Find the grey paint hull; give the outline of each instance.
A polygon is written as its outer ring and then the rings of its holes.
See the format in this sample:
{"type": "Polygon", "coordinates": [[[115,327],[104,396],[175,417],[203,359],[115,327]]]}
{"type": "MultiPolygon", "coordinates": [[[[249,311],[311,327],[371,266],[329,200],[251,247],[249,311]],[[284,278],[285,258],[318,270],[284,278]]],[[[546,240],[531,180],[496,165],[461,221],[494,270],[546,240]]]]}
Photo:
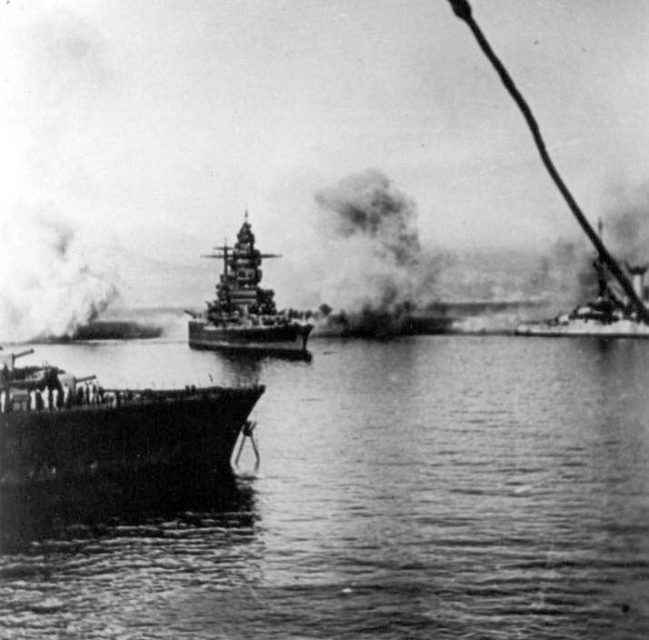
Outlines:
{"type": "Polygon", "coordinates": [[[310,325],[303,326],[296,324],[290,324],[285,326],[267,327],[220,328],[211,323],[199,320],[189,320],[189,344],[190,348],[213,350],[234,353],[238,352],[259,355],[267,355],[300,359],[310,359],[311,355],[307,348],[307,341],[312,328],[310,325]]]}

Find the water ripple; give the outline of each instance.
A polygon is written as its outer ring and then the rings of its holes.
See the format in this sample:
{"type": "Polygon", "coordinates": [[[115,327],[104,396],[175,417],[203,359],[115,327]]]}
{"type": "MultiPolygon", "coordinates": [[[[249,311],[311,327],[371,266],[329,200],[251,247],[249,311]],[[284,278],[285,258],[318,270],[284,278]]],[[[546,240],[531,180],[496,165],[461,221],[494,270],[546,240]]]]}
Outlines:
{"type": "MultiPolygon", "coordinates": [[[[88,639],[327,638],[592,638],[649,638],[649,418],[647,343],[617,342],[604,349],[590,341],[530,341],[493,337],[452,338],[440,336],[385,343],[317,342],[313,363],[294,366],[269,360],[244,370],[209,353],[189,352],[181,342],[106,348],[126,376],[134,368],[151,372],[163,357],[190,370],[214,371],[239,382],[249,375],[268,386],[255,412],[262,455],[262,475],[220,493],[214,488],[182,492],[168,505],[153,497],[115,512],[104,505],[35,511],[18,502],[15,531],[3,517],[3,554],[0,558],[0,637],[88,639]]],[[[103,346],[87,352],[76,346],[66,353],[101,374],[107,356],[103,346]]],[[[48,358],[56,362],[60,346],[48,358]]]]}

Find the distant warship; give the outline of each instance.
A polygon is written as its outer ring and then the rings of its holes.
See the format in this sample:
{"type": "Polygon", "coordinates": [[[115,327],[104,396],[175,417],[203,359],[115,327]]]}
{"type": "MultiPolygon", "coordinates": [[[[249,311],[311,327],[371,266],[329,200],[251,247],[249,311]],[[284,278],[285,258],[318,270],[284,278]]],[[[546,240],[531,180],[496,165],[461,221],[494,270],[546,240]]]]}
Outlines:
{"type": "Polygon", "coordinates": [[[643,280],[647,266],[628,266],[624,269],[611,254],[602,240],[601,225],[599,235],[591,225],[553,163],[533,112],[475,20],[469,0],[448,0],[455,15],[468,26],[480,48],[498,75],[503,85],[519,109],[528,127],[545,168],[577,222],[593,245],[598,255],[594,264],[598,272],[600,285],[597,299],[593,302],[580,306],[571,313],[561,315],[553,320],[537,323],[527,323],[519,326],[516,333],[520,335],[539,336],[595,336],[618,337],[649,337],[649,306],[646,301],[643,280]]]}
{"type": "Polygon", "coordinates": [[[215,253],[204,256],[223,260],[223,271],[216,286],[216,298],[208,304],[203,314],[185,310],[191,317],[188,324],[189,334],[189,346],[196,349],[204,349],[305,359],[311,358],[306,346],[313,324],[302,319],[298,313],[287,311],[279,312],[276,307],[273,290],[260,288],[262,273],[261,269],[262,259],[280,257],[275,254],[263,254],[255,248],[255,239],[246,211],[243,224],[237,235],[237,241],[232,248],[226,244],[215,248],[215,253]]]}
{"type": "MultiPolygon", "coordinates": [[[[640,314],[637,304],[622,291],[610,277],[605,263],[598,257],[592,264],[597,273],[598,285],[597,295],[594,299],[578,306],[570,312],[561,314],[551,320],[523,323],[516,330],[516,335],[553,337],[572,336],[589,336],[649,338],[649,324],[640,314]]],[[[645,308],[649,309],[644,277],[649,265],[633,265],[625,264],[624,269],[631,283],[637,299],[645,308]]],[[[603,225],[600,219],[598,226],[599,236],[602,236],[603,225]]]]}

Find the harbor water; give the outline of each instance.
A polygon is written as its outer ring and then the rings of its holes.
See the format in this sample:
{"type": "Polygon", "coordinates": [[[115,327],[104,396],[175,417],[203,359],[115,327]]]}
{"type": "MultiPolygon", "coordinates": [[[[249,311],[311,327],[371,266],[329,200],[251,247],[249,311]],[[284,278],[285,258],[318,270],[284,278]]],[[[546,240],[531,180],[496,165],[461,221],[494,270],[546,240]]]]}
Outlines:
{"type": "Polygon", "coordinates": [[[649,626],[649,341],[523,338],[500,336],[427,336],[385,342],[312,340],[312,362],[244,361],[189,349],[184,339],[41,346],[30,361],[47,360],[79,375],[96,374],[105,386],[263,383],[267,389],[253,412],[262,465],[254,475],[252,449],[245,445],[240,463],[241,477],[223,487],[198,479],[159,500],[143,490],[141,503],[87,500],[82,486],[74,502],[4,494],[0,516],[3,548],[0,557],[0,638],[131,639],[302,638],[648,638],[649,626]]]}

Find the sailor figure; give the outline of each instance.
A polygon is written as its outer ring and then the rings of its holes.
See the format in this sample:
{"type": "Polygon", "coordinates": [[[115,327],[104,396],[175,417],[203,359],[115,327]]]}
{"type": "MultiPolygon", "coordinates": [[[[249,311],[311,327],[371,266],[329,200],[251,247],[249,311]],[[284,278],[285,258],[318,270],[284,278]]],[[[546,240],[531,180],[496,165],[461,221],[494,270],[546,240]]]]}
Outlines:
{"type": "Polygon", "coordinates": [[[5,362],[0,370],[0,409],[2,413],[6,413],[7,406],[9,381],[10,377],[8,369],[5,362]]]}
{"type": "Polygon", "coordinates": [[[43,408],[46,410],[51,410],[51,395],[49,386],[45,386],[45,387],[42,392],[43,404],[43,408]]]}
{"type": "Polygon", "coordinates": [[[59,390],[58,388],[54,388],[52,392],[52,409],[58,411],[59,407],[59,390]]]}
{"type": "Polygon", "coordinates": [[[6,363],[5,362],[0,370],[0,385],[5,386],[8,384],[10,377],[9,371],[6,363]]]}
{"type": "Polygon", "coordinates": [[[32,389],[29,393],[30,399],[30,410],[35,411],[37,410],[37,400],[36,391],[32,389]]]}

